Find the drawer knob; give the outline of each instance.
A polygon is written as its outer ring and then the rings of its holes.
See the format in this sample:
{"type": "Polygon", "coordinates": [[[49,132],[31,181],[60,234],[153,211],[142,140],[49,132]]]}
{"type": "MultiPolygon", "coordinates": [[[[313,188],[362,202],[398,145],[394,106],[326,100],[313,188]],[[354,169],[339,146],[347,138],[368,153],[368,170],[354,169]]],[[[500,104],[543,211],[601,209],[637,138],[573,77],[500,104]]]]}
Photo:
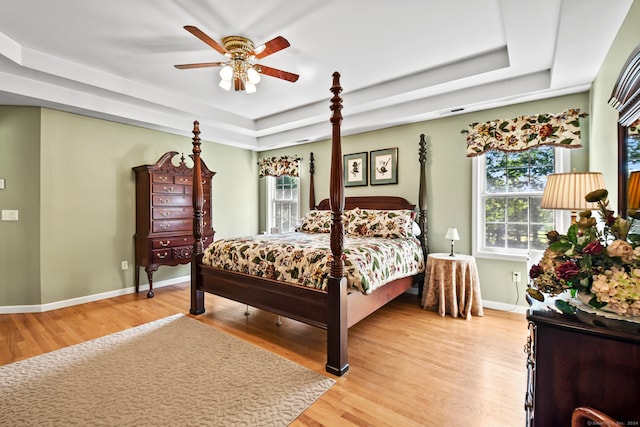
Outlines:
{"type": "Polygon", "coordinates": [[[162,259],[166,258],[168,254],[166,251],[165,253],[159,254],[161,253],[157,253],[156,256],[157,258],[162,259]]]}
{"type": "Polygon", "coordinates": [[[167,211],[164,211],[160,212],[160,214],[161,216],[166,217],[170,215],[171,214],[167,211]]]}
{"type": "Polygon", "coordinates": [[[165,241],[167,242],[160,241],[159,243],[162,247],[166,247],[170,245],[171,241],[169,240],[165,241]]]}
{"type": "Polygon", "coordinates": [[[169,229],[171,225],[172,224],[160,224],[160,228],[164,230],[169,229]]]}
{"type": "Polygon", "coordinates": [[[157,178],[161,181],[165,181],[165,183],[168,179],[168,177],[166,176],[160,176],[157,178]]]}
{"type": "Polygon", "coordinates": [[[160,202],[163,204],[167,204],[169,201],[169,199],[164,199],[160,198],[160,202]]]}
{"type": "Polygon", "coordinates": [[[185,183],[189,182],[188,181],[188,179],[186,178],[180,178],[180,182],[185,183]]]}
{"type": "Polygon", "coordinates": [[[171,192],[173,191],[173,187],[163,187],[163,190],[166,192],[171,192]]]}

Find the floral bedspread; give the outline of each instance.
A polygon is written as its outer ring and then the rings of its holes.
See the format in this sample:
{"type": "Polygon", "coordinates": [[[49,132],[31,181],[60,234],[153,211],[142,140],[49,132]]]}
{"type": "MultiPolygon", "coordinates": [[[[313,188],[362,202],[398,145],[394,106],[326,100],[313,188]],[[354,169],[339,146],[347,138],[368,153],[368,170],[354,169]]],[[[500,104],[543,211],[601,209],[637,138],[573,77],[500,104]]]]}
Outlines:
{"type": "MultiPolygon", "coordinates": [[[[332,257],[327,233],[309,233],[299,232],[268,235],[261,235],[219,240],[212,243],[204,252],[203,263],[211,266],[325,290],[328,282],[329,264],[332,257]]],[[[345,269],[349,289],[356,289],[365,294],[369,294],[382,285],[393,280],[413,275],[424,271],[424,257],[418,240],[413,238],[377,238],[346,235],[344,241],[345,269]]]]}

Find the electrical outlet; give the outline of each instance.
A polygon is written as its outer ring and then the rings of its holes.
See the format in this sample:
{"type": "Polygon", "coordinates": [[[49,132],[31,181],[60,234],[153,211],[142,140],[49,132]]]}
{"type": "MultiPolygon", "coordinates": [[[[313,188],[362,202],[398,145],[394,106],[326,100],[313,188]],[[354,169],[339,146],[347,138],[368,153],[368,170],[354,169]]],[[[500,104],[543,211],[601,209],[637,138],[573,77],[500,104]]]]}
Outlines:
{"type": "Polygon", "coordinates": [[[130,267],[128,265],[128,261],[122,261],[121,264],[121,268],[122,270],[126,270],[130,267]]]}
{"type": "Polygon", "coordinates": [[[514,272],[516,271],[512,272],[512,281],[516,283],[520,283],[521,281],[521,273],[519,272],[514,272]]]}

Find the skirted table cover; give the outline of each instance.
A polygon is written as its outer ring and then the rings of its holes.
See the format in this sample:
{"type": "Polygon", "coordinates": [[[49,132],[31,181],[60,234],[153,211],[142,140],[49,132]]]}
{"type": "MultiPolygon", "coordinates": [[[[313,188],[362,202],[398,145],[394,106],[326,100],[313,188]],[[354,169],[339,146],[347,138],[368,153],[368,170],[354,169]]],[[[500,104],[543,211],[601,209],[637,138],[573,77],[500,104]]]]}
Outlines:
{"type": "Polygon", "coordinates": [[[445,253],[433,253],[428,255],[426,268],[424,290],[422,298],[422,307],[426,310],[437,310],[441,317],[448,313],[455,317],[460,316],[469,320],[472,316],[483,316],[483,309],[481,300],[480,283],[475,258],[468,255],[455,254],[451,256],[445,253]]]}

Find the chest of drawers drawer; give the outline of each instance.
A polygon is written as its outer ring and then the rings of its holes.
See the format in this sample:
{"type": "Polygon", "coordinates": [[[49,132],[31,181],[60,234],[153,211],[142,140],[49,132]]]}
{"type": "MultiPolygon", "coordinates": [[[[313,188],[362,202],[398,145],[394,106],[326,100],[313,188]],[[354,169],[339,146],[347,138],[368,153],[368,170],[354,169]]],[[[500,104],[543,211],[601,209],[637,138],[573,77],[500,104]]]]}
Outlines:
{"type": "Polygon", "coordinates": [[[172,207],[174,208],[166,207],[154,207],[152,210],[152,219],[155,220],[180,219],[185,218],[193,218],[193,209],[190,207],[172,207]]]}

